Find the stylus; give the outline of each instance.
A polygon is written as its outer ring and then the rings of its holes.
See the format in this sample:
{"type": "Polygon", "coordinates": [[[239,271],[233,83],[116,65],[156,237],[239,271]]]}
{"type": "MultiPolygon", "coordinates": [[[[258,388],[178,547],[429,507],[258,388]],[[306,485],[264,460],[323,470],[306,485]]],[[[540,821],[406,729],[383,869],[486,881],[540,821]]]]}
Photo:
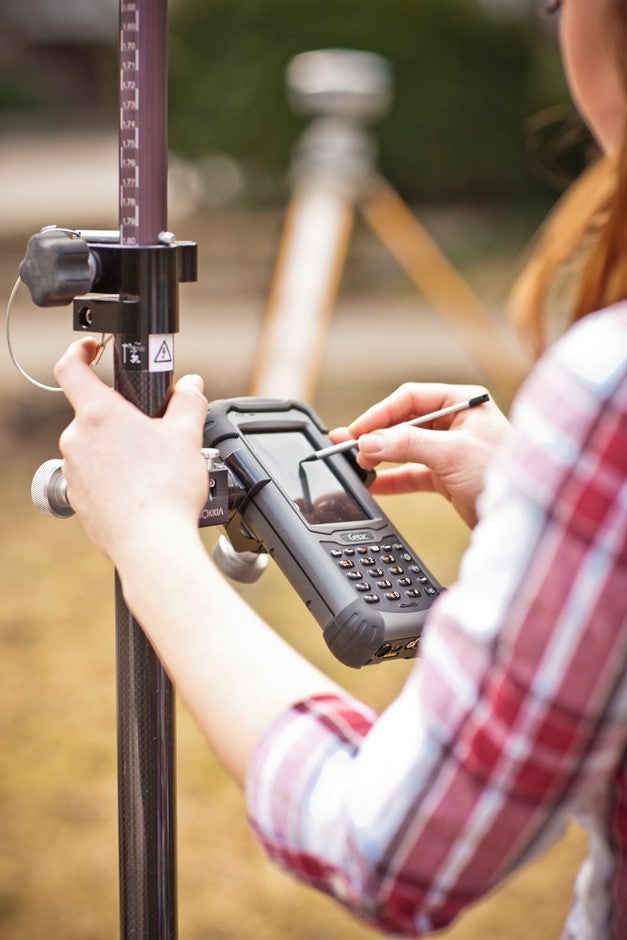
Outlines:
{"type": "MultiPolygon", "coordinates": [[[[465,401],[459,402],[436,411],[423,415],[396,426],[419,426],[441,417],[475,407],[490,400],[489,395],[485,393],[465,401]]],[[[358,439],[351,439],[316,451],[311,455],[300,462],[310,461],[316,459],[322,459],[350,449],[358,444],[358,439]]]]}

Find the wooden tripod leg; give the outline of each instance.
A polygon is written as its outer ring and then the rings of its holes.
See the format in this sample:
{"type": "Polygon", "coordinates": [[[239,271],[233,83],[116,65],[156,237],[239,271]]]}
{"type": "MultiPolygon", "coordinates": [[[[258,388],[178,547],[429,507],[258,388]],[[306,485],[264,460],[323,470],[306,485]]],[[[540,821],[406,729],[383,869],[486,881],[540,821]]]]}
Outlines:
{"type": "Polygon", "coordinates": [[[363,215],[370,227],[430,303],[454,331],[472,359],[485,376],[485,381],[509,403],[525,374],[524,363],[513,354],[494,320],[455,268],[394,190],[384,180],[379,180],[370,190],[361,204],[363,215]]]}
{"type": "Polygon", "coordinates": [[[317,381],[324,339],[336,295],[348,245],[354,213],[352,204],[340,195],[329,191],[319,191],[312,188],[295,192],[289,207],[283,232],[250,390],[253,395],[311,401],[317,381]]]}

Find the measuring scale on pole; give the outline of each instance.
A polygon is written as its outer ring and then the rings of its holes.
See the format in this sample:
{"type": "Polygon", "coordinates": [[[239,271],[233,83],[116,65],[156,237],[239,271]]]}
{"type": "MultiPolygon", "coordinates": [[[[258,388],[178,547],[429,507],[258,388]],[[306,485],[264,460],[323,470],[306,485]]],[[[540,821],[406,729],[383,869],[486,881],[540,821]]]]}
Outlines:
{"type": "MultiPolygon", "coordinates": [[[[167,0],[120,0],[120,74],[119,211],[120,245],[130,250],[121,252],[120,303],[139,303],[140,314],[138,326],[115,337],[114,385],[123,395],[152,417],[162,412],[169,393],[174,360],[173,335],[178,328],[176,252],[172,251],[173,236],[167,235],[167,0]]],[[[149,940],[172,940],[177,936],[175,828],[174,696],[171,684],[142,630],[127,609],[116,575],[120,896],[121,937],[149,940]]]]}

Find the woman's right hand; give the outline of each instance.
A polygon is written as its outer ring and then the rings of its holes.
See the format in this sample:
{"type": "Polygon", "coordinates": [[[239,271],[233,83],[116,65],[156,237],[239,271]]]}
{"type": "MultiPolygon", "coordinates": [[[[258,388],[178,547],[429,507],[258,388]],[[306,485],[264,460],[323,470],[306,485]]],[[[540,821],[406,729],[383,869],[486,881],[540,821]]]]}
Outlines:
{"type": "Polygon", "coordinates": [[[414,427],[402,424],[412,419],[484,393],[485,389],[475,386],[422,383],[405,383],[389,396],[371,407],[346,428],[337,428],[329,435],[335,443],[352,437],[359,439],[358,463],[366,469],[373,469],[383,462],[398,463],[402,466],[379,471],[371,489],[374,494],[383,495],[411,492],[437,492],[445,496],[471,527],[477,522],[476,502],[483,488],[485,470],[497,448],[512,430],[508,420],[492,401],[441,418],[424,426],[414,427]]]}
{"type": "Polygon", "coordinates": [[[201,456],[202,431],[207,409],[200,377],[184,376],[174,388],[163,418],[150,418],[115,391],[104,384],[90,367],[98,349],[95,339],[86,338],[73,343],[55,367],[55,375],[75,412],[75,418],[61,436],[60,443],[70,502],[93,541],[119,568],[125,559],[150,549],[155,531],[162,530],[172,533],[181,526],[188,531],[196,532],[198,517],[207,496],[208,481],[206,465],[201,456]]]}

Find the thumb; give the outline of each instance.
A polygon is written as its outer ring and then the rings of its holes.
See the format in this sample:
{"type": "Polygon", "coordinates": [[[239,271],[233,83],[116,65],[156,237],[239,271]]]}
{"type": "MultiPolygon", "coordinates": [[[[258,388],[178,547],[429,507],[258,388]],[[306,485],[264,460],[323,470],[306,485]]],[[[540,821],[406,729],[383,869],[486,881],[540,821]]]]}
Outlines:
{"type": "Polygon", "coordinates": [[[437,431],[421,428],[414,428],[406,425],[376,431],[362,435],[358,440],[360,454],[370,462],[375,463],[385,462],[404,463],[408,462],[419,463],[434,469],[441,467],[443,462],[449,463],[454,452],[458,446],[454,431],[437,431]]]}
{"type": "Polygon", "coordinates": [[[194,374],[182,376],[175,385],[164,417],[165,421],[174,422],[180,426],[187,425],[190,429],[202,431],[208,408],[208,402],[203,393],[204,383],[200,376],[194,374]]]}

